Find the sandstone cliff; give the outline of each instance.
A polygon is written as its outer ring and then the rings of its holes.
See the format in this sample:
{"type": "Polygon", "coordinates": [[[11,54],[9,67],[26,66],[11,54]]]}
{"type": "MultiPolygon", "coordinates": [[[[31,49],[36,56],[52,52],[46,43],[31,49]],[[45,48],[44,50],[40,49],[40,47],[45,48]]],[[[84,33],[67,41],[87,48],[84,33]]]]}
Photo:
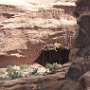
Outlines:
{"type": "MultiPolygon", "coordinates": [[[[29,1],[30,0],[13,0],[15,1],[7,0],[0,0],[0,11],[1,9],[0,16],[0,61],[0,67],[4,67],[10,64],[15,65],[13,64],[17,64],[17,65],[25,63],[29,64],[35,61],[38,57],[43,49],[47,44],[51,44],[55,45],[55,52],[59,52],[60,54],[56,54],[55,57],[60,56],[61,53],[58,50],[56,47],[58,47],[58,45],[64,45],[68,47],[71,47],[71,43],[73,36],[75,32],[76,26],[76,20],[74,16],[75,5],[74,1],[76,0],[59,0],[61,1],[54,0],[56,1],[52,0],[46,1],[48,0],[43,0],[42,2],[38,2],[38,0],[29,1]]],[[[25,78],[12,80],[10,81],[0,81],[0,90],[42,90],[42,89],[46,90],[46,89],[50,90],[54,90],[60,85],[58,84],[64,85],[65,75],[66,71],[68,70],[67,65],[63,66],[58,73],[52,75],[48,75],[42,76],[25,78]]],[[[51,53],[48,54],[50,54],[49,56],[51,57],[51,53]]],[[[63,49],[64,51],[62,52],[67,52],[63,49]]],[[[72,84],[71,82],[70,86],[72,84]]]]}
{"type": "MultiPolygon", "coordinates": [[[[19,65],[21,63],[27,63],[29,64],[34,62],[34,60],[36,60],[40,54],[44,45],[51,44],[51,43],[53,44],[57,43],[65,45],[70,47],[71,45],[71,41],[75,31],[76,25],[75,17],[74,17],[73,13],[75,9],[75,3],[73,2],[69,2],[55,1],[53,0],[47,3],[43,4],[43,2],[40,4],[32,4],[26,0],[17,0],[13,1],[9,0],[0,0],[0,65],[1,67],[5,66],[9,64],[15,64],[19,65]]],[[[33,1],[32,3],[34,3],[33,1]]]]}

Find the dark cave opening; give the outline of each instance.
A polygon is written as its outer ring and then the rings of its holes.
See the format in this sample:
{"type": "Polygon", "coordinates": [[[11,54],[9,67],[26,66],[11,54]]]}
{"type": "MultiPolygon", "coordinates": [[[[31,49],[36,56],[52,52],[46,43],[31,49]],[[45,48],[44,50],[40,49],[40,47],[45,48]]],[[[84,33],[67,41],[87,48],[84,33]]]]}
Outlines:
{"type": "Polygon", "coordinates": [[[56,63],[63,64],[68,62],[69,60],[69,55],[70,49],[63,47],[57,47],[59,48],[55,47],[57,48],[47,49],[43,49],[43,50],[40,55],[37,59],[37,60],[34,61],[44,66],[48,63],[52,63],[50,64],[56,63]]]}

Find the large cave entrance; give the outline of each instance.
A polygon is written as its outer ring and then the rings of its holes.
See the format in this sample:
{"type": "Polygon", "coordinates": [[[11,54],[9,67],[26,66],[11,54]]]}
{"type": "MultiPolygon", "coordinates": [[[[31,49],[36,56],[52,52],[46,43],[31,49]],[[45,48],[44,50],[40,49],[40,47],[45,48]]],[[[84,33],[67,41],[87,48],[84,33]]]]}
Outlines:
{"type": "Polygon", "coordinates": [[[69,55],[70,49],[64,46],[58,45],[59,46],[55,46],[54,44],[49,44],[45,46],[42,51],[40,55],[35,62],[36,62],[44,66],[48,63],[52,63],[50,64],[55,63],[56,63],[56,62],[60,64],[63,64],[68,62],[69,60],[69,55]]]}

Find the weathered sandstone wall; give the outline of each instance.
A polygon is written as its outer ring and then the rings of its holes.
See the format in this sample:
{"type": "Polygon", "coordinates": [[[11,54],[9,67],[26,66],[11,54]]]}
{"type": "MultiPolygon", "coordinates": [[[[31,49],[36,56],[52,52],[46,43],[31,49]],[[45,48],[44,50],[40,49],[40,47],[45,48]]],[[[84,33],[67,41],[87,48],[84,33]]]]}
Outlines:
{"type": "Polygon", "coordinates": [[[16,0],[16,1],[5,0],[1,0],[0,3],[0,66],[2,67],[6,65],[12,64],[16,64],[27,63],[29,64],[34,62],[34,60],[36,60],[40,54],[44,45],[49,44],[53,44],[57,43],[65,45],[69,47],[71,46],[71,41],[73,36],[75,32],[76,24],[75,18],[73,14],[74,10],[75,10],[75,6],[74,2],[64,2],[64,3],[59,1],[57,2],[49,3],[41,5],[33,5],[27,2],[23,1],[16,0]]]}

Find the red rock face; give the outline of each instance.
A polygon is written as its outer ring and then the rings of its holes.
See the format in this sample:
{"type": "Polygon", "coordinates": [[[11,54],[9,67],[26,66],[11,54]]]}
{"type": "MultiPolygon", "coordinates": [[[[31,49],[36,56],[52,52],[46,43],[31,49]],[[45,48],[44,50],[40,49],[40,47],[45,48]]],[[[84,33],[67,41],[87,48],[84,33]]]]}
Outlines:
{"type": "Polygon", "coordinates": [[[79,78],[81,79],[79,79],[77,84],[76,85],[77,90],[83,90],[84,89],[89,90],[90,88],[90,72],[88,72],[86,73],[79,78]]]}
{"type": "Polygon", "coordinates": [[[69,90],[89,90],[90,85],[88,84],[90,81],[89,82],[89,78],[88,76],[88,81],[87,79],[87,75],[89,76],[89,73],[88,74],[86,72],[90,71],[90,66],[89,68],[90,64],[90,24],[89,26],[90,22],[90,7],[89,9],[90,4],[90,0],[78,0],[76,3],[77,7],[76,8],[75,14],[77,18],[77,22],[79,27],[78,27],[77,31],[73,40],[72,47],[73,47],[70,52],[70,59],[72,62],[72,64],[69,69],[67,75],[67,81],[66,79],[67,84],[64,89],[65,90],[66,90],[67,87],[68,89],[69,90]],[[71,87],[69,86],[71,82],[72,84],[74,81],[74,85],[71,87]],[[81,75],[86,74],[83,76],[81,75]],[[78,81],[79,79],[79,83],[78,81]],[[76,86],[77,84],[77,88],[76,86]]]}
{"type": "Polygon", "coordinates": [[[20,3],[16,4],[17,1],[12,2],[8,2],[8,5],[5,1],[1,2],[0,9],[1,13],[0,14],[0,55],[1,53],[0,59],[2,63],[0,63],[1,68],[2,67],[6,65],[13,64],[17,64],[26,63],[26,61],[24,63],[23,60],[26,60],[27,59],[27,63],[33,63],[38,57],[40,54],[44,45],[53,43],[60,43],[62,44],[70,47],[71,45],[72,38],[74,34],[76,26],[76,23],[75,18],[73,14],[73,12],[75,9],[75,5],[72,3],[66,3],[64,6],[64,3],[59,3],[61,2],[56,3],[48,4],[40,6],[31,5],[30,3],[27,3],[23,1],[18,1],[20,3]],[[11,60],[12,62],[8,61],[11,60]],[[15,60],[16,62],[13,61],[15,60]],[[3,62],[4,60],[4,64],[3,62]],[[6,58],[8,59],[5,59],[6,58]],[[22,59],[22,62],[21,61],[22,59]]]}

